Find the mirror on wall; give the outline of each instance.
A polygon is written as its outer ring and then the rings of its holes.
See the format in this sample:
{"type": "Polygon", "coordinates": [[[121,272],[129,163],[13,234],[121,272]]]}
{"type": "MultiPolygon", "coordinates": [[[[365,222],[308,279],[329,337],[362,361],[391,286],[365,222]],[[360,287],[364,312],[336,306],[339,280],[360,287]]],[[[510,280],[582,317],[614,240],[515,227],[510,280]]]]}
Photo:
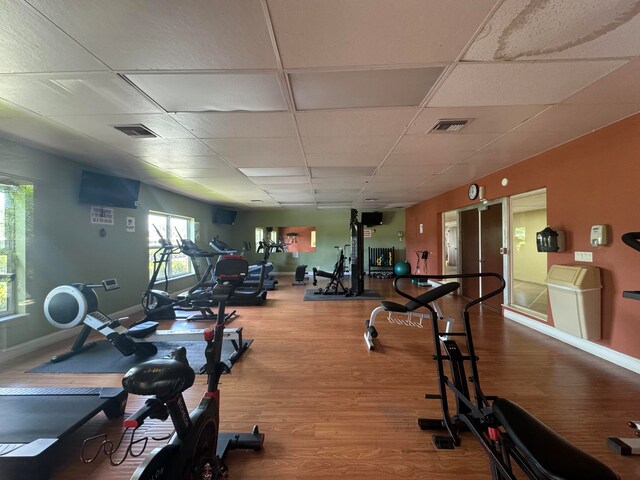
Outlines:
{"type": "Polygon", "coordinates": [[[255,238],[256,252],[264,254],[268,254],[282,252],[316,252],[316,230],[315,226],[288,226],[272,227],[266,226],[264,227],[256,227],[255,232],[255,238]]]}

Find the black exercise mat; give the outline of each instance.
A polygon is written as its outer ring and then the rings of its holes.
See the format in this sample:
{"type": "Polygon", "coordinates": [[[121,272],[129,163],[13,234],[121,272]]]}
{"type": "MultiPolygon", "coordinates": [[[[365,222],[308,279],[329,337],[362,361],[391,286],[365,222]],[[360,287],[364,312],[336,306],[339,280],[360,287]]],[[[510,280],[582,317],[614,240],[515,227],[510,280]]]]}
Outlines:
{"type": "Polygon", "coordinates": [[[318,288],[313,289],[306,289],[304,296],[304,301],[332,301],[355,300],[382,300],[383,298],[376,291],[372,290],[364,290],[362,294],[358,296],[332,295],[328,295],[318,294],[318,288]]]}
{"type": "MultiPolygon", "coordinates": [[[[192,367],[198,374],[201,366],[205,363],[204,353],[206,341],[164,342],[153,342],[158,348],[158,353],[152,357],[124,356],[106,340],[99,340],[93,348],[58,363],[48,362],[28,371],[28,373],[125,373],[132,367],[144,361],[154,358],[161,358],[166,356],[174,349],[183,345],[187,351],[187,357],[192,367]]],[[[223,340],[222,358],[226,359],[233,354],[234,350],[231,340],[223,340]]],[[[242,339],[247,346],[252,343],[253,339],[242,339]]]]}

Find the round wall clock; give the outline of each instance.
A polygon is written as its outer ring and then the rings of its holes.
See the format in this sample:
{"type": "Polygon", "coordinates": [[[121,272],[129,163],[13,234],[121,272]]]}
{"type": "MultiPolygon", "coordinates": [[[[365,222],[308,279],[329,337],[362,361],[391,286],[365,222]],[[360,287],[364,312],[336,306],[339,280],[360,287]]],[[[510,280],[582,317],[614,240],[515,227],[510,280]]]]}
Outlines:
{"type": "Polygon", "coordinates": [[[469,186],[468,192],[468,196],[470,200],[474,200],[478,197],[479,189],[478,185],[474,183],[469,186]]]}

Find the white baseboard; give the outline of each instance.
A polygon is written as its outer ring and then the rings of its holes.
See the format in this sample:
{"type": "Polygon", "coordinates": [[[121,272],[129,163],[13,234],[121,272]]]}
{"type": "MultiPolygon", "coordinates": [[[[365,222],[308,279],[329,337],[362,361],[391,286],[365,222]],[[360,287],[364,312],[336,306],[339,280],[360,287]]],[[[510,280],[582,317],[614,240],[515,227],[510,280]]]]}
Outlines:
{"type": "MultiPolygon", "coordinates": [[[[0,351],[0,364],[15,360],[17,357],[40,351],[45,348],[62,341],[76,337],[79,334],[81,326],[75,328],[62,330],[46,335],[0,351]]],[[[143,308],[139,305],[127,308],[120,311],[109,314],[109,317],[116,319],[123,318],[138,312],[143,308]]]]}
{"type": "Polygon", "coordinates": [[[587,340],[573,336],[558,329],[542,323],[508,308],[504,308],[503,313],[504,317],[544,334],[591,354],[634,372],[640,374],[640,360],[587,340]]]}

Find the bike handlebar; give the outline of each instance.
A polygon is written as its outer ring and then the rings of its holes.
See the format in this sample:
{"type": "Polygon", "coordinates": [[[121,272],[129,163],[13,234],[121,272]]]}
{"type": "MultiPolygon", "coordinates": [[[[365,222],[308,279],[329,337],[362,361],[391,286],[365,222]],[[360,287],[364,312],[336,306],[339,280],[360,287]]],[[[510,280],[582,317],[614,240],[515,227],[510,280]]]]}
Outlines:
{"type": "Polygon", "coordinates": [[[430,279],[458,279],[467,278],[496,277],[500,282],[500,287],[478,298],[471,301],[464,306],[463,312],[467,312],[469,308],[494,296],[502,292],[506,286],[506,282],[502,276],[496,273],[485,273],[450,274],[444,275],[402,275],[395,277],[393,284],[394,290],[400,295],[412,301],[420,303],[416,298],[399,289],[398,284],[398,280],[406,278],[414,279],[420,281],[427,281],[430,279]]]}

